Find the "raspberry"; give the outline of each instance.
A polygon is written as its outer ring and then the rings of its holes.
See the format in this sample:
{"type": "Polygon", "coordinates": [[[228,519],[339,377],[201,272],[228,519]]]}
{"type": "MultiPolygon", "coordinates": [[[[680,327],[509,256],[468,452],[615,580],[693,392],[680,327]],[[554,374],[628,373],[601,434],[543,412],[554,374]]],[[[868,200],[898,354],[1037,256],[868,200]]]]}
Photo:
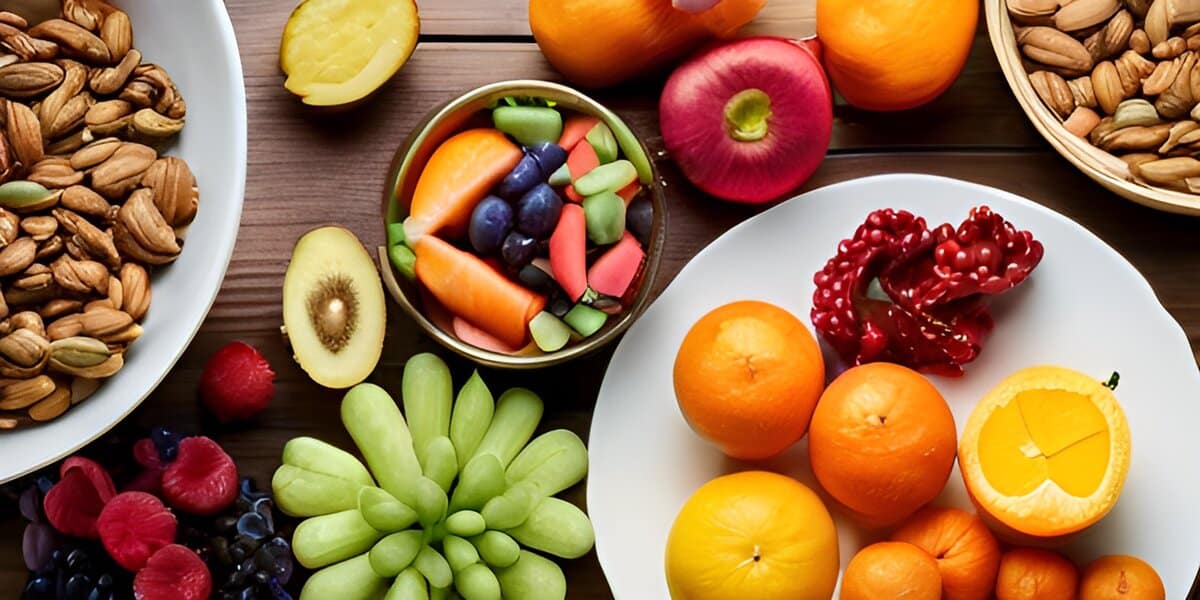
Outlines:
{"type": "Polygon", "coordinates": [[[206,600],[212,591],[212,578],[203,560],[193,551],[181,545],[171,544],[162,547],[149,558],[144,567],[136,575],[133,585],[135,598],[139,600],[206,600]]]}
{"type": "Polygon", "coordinates": [[[164,469],[162,480],[163,497],[172,506],[186,513],[201,516],[209,516],[219,512],[234,502],[238,493],[237,469],[233,460],[215,441],[202,436],[184,438],[179,444],[177,457],[164,469]]]}
{"type": "Polygon", "coordinates": [[[60,467],[60,481],[48,490],[43,501],[43,509],[50,524],[59,532],[67,535],[88,539],[97,539],[97,520],[106,504],[116,495],[115,488],[110,476],[99,464],[81,457],[70,457],[60,467]]]}
{"type": "Polygon", "coordinates": [[[104,508],[97,522],[100,539],[110,556],[120,565],[131,572],[142,568],[153,553],[174,541],[177,524],[174,516],[157,497],[138,491],[128,491],[115,496],[104,508]]]}
{"type": "Polygon", "coordinates": [[[200,393],[202,400],[221,423],[250,418],[264,409],[274,397],[274,373],[266,359],[253,347],[241,342],[233,342],[219,350],[210,360],[201,376],[200,393]]]}

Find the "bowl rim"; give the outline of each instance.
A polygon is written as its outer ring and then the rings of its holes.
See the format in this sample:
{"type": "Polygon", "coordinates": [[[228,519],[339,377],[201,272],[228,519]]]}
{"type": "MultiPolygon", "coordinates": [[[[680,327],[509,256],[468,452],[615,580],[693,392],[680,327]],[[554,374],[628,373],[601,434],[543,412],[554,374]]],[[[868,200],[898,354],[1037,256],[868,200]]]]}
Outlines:
{"type": "Polygon", "coordinates": [[[1060,155],[1091,179],[1117,195],[1147,207],[1166,212],[1191,216],[1200,216],[1200,195],[1187,194],[1163,188],[1143,186],[1117,176],[1108,170],[1096,168],[1091,162],[1107,163],[1113,169],[1128,171],[1127,165],[1118,158],[1067,132],[1059,120],[1044,104],[1036,94],[1024,69],[1020,67],[1020,59],[1014,28],[1004,0],[986,0],[985,13],[990,42],[1006,81],[1023,111],[1039,133],[1060,155]]]}
{"type": "MultiPolygon", "coordinates": [[[[244,203],[248,162],[248,116],[244,72],[239,48],[232,20],[222,0],[208,0],[217,23],[216,34],[220,57],[228,67],[233,95],[229,97],[234,109],[230,115],[234,146],[228,149],[234,156],[235,172],[229,174],[234,188],[228,214],[233,215],[231,228],[223,248],[211,253],[218,265],[216,283],[206,297],[199,293],[196,298],[203,303],[199,318],[171,353],[165,367],[136,399],[100,427],[65,446],[63,451],[52,453],[45,458],[7,474],[0,474],[0,484],[15,480],[54,464],[100,438],[124,421],[144,403],[174,369],[204,324],[221,289],[236,245],[244,203]]],[[[61,418],[37,426],[42,427],[50,426],[71,416],[64,414],[61,418]]]]}
{"type": "Polygon", "coordinates": [[[641,276],[640,285],[629,308],[605,331],[553,352],[530,355],[512,355],[486,350],[464,342],[432,322],[405,293],[395,268],[389,259],[387,245],[378,246],[379,266],[384,286],[392,297],[423,331],[443,346],[461,356],[484,366],[503,369],[524,370],[554,366],[586,355],[608,344],[620,336],[649,305],[665,245],[667,214],[666,200],[653,155],[643,140],[614,112],[584,93],[564,85],[543,80],[517,79],[490,83],[469,90],[434,107],[415,125],[407,139],[400,145],[390,166],[382,195],[382,225],[386,230],[393,207],[397,205],[397,188],[417,158],[417,152],[428,140],[439,123],[468,109],[474,114],[484,105],[507,96],[546,96],[573,109],[587,112],[611,125],[616,124],[628,130],[645,156],[649,169],[649,181],[642,181],[647,185],[655,212],[651,238],[646,248],[646,261],[641,276]]]}

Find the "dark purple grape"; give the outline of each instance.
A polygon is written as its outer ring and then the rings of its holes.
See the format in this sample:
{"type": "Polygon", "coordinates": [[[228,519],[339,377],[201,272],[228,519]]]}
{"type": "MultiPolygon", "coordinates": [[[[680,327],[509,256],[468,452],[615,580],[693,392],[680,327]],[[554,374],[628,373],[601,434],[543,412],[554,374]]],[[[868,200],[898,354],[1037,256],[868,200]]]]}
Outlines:
{"type": "Polygon", "coordinates": [[[286,585],[293,573],[293,560],[289,556],[281,556],[276,558],[272,571],[277,581],[282,585],[286,585]]]}
{"type": "Polygon", "coordinates": [[[534,238],[539,239],[547,237],[552,233],[560,218],[563,204],[561,199],[551,186],[542,182],[520,198],[517,204],[517,212],[516,225],[518,230],[534,238]]]}
{"type": "Polygon", "coordinates": [[[273,501],[269,498],[260,498],[254,502],[252,510],[253,510],[262,517],[265,523],[268,534],[274,534],[273,501]]]}
{"type": "Polygon", "coordinates": [[[51,556],[59,542],[58,535],[50,525],[42,523],[31,523],[26,526],[23,536],[22,545],[23,557],[27,568],[31,571],[38,571],[48,565],[52,565],[51,556]]]}
{"type": "Polygon", "coordinates": [[[523,285],[532,290],[541,293],[549,293],[555,289],[556,284],[553,278],[547,273],[535,264],[532,263],[521,268],[518,274],[518,279],[523,285]]]}
{"type": "Polygon", "coordinates": [[[87,571],[90,567],[90,561],[87,554],[84,550],[76,548],[70,551],[67,555],[65,561],[66,568],[72,572],[87,571]]]}
{"type": "Polygon", "coordinates": [[[283,586],[286,585],[286,581],[280,581],[273,579],[269,584],[269,588],[272,594],[272,600],[293,600],[291,596],[284,590],[283,586]]]}
{"type": "Polygon", "coordinates": [[[531,154],[526,154],[513,169],[510,173],[505,176],[496,189],[496,194],[502,198],[513,201],[519,198],[543,180],[548,176],[543,174],[536,157],[531,154]]]}
{"type": "Polygon", "coordinates": [[[83,573],[76,573],[67,580],[65,586],[65,596],[66,600],[86,600],[87,596],[93,587],[91,577],[83,573]]]}
{"type": "Polygon", "coordinates": [[[45,576],[37,576],[28,581],[21,595],[21,600],[55,600],[55,583],[53,579],[45,576]]]}
{"type": "Polygon", "coordinates": [[[39,491],[43,496],[48,493],[51,488],[55,485],[55,481],[51,478],[46,476],[41,476],[36,479],[36,484],[39,491]]]}
{"type": "Polygon", "coordinates": [[[541,176],[543,180],[548,178],[566,162],[568,154],[562,147],[555,143],[546,141],[536,143],[527,149],[528,155],[535,158],[541,171],[541,176]]]}
{"type": "Polygon", "coordinates": [[[240,495],[248,500],[252,502],[264,498],[270,498],[270,492],[259,490],[255,482],[252,478],[246,477],[241,479],[240,484],[240,495]]]}
{"type": "Polygon", "coordinates": [[[151,428],[150,437],[159,455],[160,459],[164,462],[170,462],[174,460],[178,450],[178,444],[183,439],[181,435],[167,428],[161,427],[151,428]]]}
{"type": "Polygon", "coordinates": [[[504,263],[513,269],[518,269],[530,263],[535,256],[538,245],[535,239],[518,231],[513,231],[505,237],[501,249],[501,255],[504,263]]]}
{"type": "Polygon", "coordinates": [[[270,535],[271,533],[264,518],[256,512],[250,512],[242,515],[238,520],[236,527],[239,534],[255,540],[260,540],[270,535]]]}
{"type": "Polygon", "coordinates": [[[564,317],[573,307],[573,303],[563,294],[554,294],[549,299],[546,306],[546,310],[558,318],[564,317]]]}
{"type": "Polygon", "coordinates": [[[30,486],[21,495],[18,502],[21,515],[28,521],[32,523],[36,523],[41,521],[41,494],[36,486],[30,486]]]}
{"type": "Polygon", "coordinates": [[[648,198],[642,197],[634,200],[629,206],[626,213],[626,227],[644,247],[648,245],[653,228],[653,206],[648,198]]]}
{"type": "Polygon", "coordinates": [[[496,196],[488,196],[476,206],[471,216],[468,229],[468,236],[472,246],[479,255],[491,255],[496,253],[513,227],[514,216],[512,208],[507,202],[496,196]]]}

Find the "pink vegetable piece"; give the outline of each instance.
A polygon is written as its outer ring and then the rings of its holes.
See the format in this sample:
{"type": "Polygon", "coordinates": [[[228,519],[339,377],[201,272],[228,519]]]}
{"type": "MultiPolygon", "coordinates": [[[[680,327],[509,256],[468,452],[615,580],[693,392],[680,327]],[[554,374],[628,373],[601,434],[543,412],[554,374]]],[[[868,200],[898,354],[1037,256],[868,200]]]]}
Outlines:
{"type": "Polygon", "coordinates": [[[624,296],[641,267],[645,254],[639,243],[630,233],[626,232],[621,240],[598,259],[594,263],[588,273],[588,283],[592,289],[602,294],[619,298],[624,296]]]}
{"type": "Polygon", "coordinates": [[[506,354],[513,354],[520,350],[507,344],[489,333],[473,325],[460,317],[454,316],[452,322],[453,333],[463,342],[489,351],[506,354]]]}
{"type": "Polygon", "coordinates": [[[573,184],[569,184],[565,189],[565,195],[567,199],[574,203],[581,204],[584,198],[575,190],[573,184]]]}
{"type": "Polygon", "coordinates": [[[591,131],[599,121],[597,117],[586,115],[575,115],[568,118],[564,125],[563,131],[557,144],[569,153],[574,149],[581,140],[585,139],[587,133],[591,131]]]}
{"type": "Polygon", "coordinates": [[[550,263],[555,279],[573,302],[578,301],[586,291],[588,286],[586,267],[586,222],[583,208],[576,204],[565,204],[560,219],[550,239],[550,263]]]}
{"type": "Polygon", "coordinates": [[[628,206],[641,190],[641,182],[636,180],[616,192],[625,201],[625,205],[628,206]]]}
{"type": "Polygon", "coordinates": [[[569,152],[566,164],[573,180],[576,180],[586,174],[600,165],[599,159],[594,149],[591,144],[578,144],[569,152]]]}

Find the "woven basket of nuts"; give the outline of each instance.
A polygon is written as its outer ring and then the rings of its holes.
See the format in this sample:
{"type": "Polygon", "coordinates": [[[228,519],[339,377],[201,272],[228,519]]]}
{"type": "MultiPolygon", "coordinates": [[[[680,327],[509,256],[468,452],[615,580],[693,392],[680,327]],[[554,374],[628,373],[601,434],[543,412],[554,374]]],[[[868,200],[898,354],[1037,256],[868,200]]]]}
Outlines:
{"type": "Polygon", "coordinates": [[[1003,71],[1017,99],[1037,129],[1058,152],[1095,181],[1119,195],[1155,209],[1200,216],[1200,0],[986,0],[985,9],[991,41],[1003,71]]]}
{"type": "Polygon", "coordinates": [[[100,0],[63,0],[61,16],[32,25],[16,14],[0,11],[0,432],[54,419],[85,399],[124,365],[125,354],[143,332],[140,323],[151,305],[150,271],[175,260],[182,250],[182,233],[195,217],[198,203],[196,180],[184,160],[159,154],[185,126],[186,102],[165,70],[147,61],[135,47],[129,15],[100,0]]]}

